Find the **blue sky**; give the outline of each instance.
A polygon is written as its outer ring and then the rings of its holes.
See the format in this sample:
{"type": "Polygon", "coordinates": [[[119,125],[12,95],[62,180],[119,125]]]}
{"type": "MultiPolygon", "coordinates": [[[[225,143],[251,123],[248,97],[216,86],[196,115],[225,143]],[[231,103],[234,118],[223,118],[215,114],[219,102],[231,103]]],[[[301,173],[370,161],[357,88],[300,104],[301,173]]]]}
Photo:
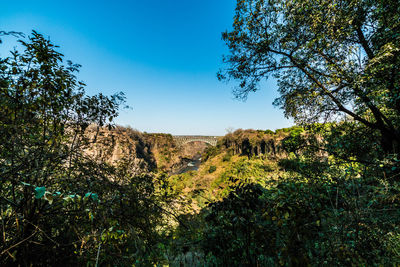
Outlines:
{"type": "MultiPolygon", "coordinates": [[[[87,94],[125,92],[130,110],[122,110],[116,122],[121,125],[128,125],[141,131],[185,134],[224,135],[227,128],[275,129],[290,126],[291,122],[284,118],[282,110],[272,106],[273,99],[277,97],[276,84],[272,79],[263,84],[262,90],[250,95],[246,102],[235,100],[231,92],[235,82],[226,84],[218,81],[215,74],[222,66],[222,55],[228,53],[224,43],[221,39],[221,32],[231,27],[236,0],[162,0],[100,1],[2,1],[0,12],[0,29],[18,31],[29,33],[33,29],[47,36],[58,45],[65,58],[82,65],[78,78],[87,83],[87,94]]],[[[10,48],[10,38],[3,38],[4,43],[0,49],[0,56],[5,56],[5,50],[10,48]]]]}

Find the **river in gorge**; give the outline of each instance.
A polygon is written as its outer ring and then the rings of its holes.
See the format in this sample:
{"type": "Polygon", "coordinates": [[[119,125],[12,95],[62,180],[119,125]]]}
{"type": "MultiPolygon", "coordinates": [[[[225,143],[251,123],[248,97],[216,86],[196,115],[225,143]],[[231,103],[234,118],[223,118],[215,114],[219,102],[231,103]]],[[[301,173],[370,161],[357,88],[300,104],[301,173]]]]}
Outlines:
{"type": "Polygon", "coordinates": [[[190,171],[194,171],[198,170],[201,164],[201,154],[198,154],[193,157],[194,158],[188,159],[186,159],[182,167],[178,170],[177,170],[175,174],[181,174],[190,171]]]}

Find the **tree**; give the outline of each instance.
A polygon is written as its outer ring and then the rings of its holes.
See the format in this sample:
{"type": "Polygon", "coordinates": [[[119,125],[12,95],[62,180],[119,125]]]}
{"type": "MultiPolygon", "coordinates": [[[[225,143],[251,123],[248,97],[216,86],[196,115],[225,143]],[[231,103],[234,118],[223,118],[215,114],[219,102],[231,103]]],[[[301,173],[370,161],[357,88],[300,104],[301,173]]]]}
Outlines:
{"type": "Polygon", "coordinates": [[[347,117],[380,133],[382,149],[388,153],[400,152],[400,7],[397,0],[378,1],[374,0],[333,1],[327,0],[314,1],[304,0],[292,1],[286,0],[238,0],[232,30],[222,35],[230,50],[230,54],[223,58],[228,67],[218,73],[219,80],[234,79],[240,82],[234,92],[237,97],[245,99],[249,93],[258,90],[260,81],[272,75],[277,78],[280,96],[274,103],[284,109],[286,116],[294,118],[296,122],[309,122],[333,120],[347,117]]]}
{"type": "Polygon", "coordinates": [[[84,152],[95,141],[96,136],[84,134],[88,125],[111,126],[120,106],[124,101],[124,97],[121,93],[108,97],[103,95],[87,96],[84,90],[85,84],[77,80],[75,74],[80,66],[69,61],[63,64],[63,55],[58,52],[56,46],[35,30],[30,37],[19,41],[23,51],[14,50],[9,57],[0,58],[0,210],[1,222],[0,265],[79,265],[97,261],[114,265],[113,260],[122,258],[121,251],[125,254],[124,259],[131,263],[136,256],[144,259],[146,247],[154,237],[154,222],[160,220],[160,209],[155,203],[153,176],[134,177],[128,159],[115,166],[93,160],[84,152]],[[109,253],[102,253],[99,261],[99,252],[105,250],[109,253]]]}

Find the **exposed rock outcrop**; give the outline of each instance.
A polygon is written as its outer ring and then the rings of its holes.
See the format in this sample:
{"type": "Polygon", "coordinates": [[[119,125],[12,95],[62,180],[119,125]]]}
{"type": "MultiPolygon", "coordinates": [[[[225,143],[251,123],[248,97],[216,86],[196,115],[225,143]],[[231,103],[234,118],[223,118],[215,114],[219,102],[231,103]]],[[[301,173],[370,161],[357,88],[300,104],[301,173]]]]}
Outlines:
{"type": "Polygon", "coordinates": [[[112,129],[93,127],[87,128],[86,133],[93,143],[86,152],[90,156],[96,160],[114,164],[123,158],[129,160],[133,173],[138,174],[147,173],[155,170],[157,167],[156,161],[153,154],[151,144],[145,139],[143,134],[130,128],[120,127],[119,126],[112,129]]]}
{"type": "Polygon", "coordinates": [[[288,134],[276,134],[270,131],[254,130],[250,129],[246,130],[239,129],[234,132],[226,135],[219,141],[219,145],[227,149],[231,149],[233,153],[238,155],[257,156],[262,154],[271,156],[275,157],[279,157],[286,156],[286,152],[283,148],[281,142],[288,134]]]}
{"type": "Polygon", "coordinates": [[[104,128],[98,128],[95,126],[91,126],[86,129],[86,134],[92,143],[86,151],[87,155],[98,161],[108,162],[106,163],[114,164],[123,159],[129,160],[132,169],[135,174],[149,173],[155,171],[162,171],[168,173],[174,173],[194,157],[202,154],[208,145],[202,142],[191,142],[182,146],[177,146],[171,134],[163,134],[159,133],[155,134],[144,133],[125,127],[118,126],[112,129],[104,128]]]}

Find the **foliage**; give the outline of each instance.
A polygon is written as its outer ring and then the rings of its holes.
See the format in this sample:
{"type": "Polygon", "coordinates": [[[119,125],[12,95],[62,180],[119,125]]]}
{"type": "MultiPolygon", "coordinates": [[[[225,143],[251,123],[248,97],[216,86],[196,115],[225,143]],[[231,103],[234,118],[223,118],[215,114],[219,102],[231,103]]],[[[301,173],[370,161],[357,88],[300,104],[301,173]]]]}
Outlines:
{"type": "MultiPolygon", "coordinates": [[[[218,173],[211,185],[214,196],[219,196],[211,200],[198,214],[181,217],[187,227],[178,226],[172,247],[175,255],[202,255],[196,263],[203,265],[229,266],[234,265],[252,266],[295,265],[327,266],[358,265],[383,265],[398,264],[400,260],[398,252],[400,215],[398,211],[399,201],[398,167],[399,162],[396,155],[383,158],[376,135],[365,135],[364,126],[351,122],[307,125],[307,131],[300,128],[290,130],[281,143],[294,145],[285,148],[296,148],[296,152],[279,159],[278,167],[262,157],[230,156],[229,163],[223,160],[228,151],[220,150],[220,154],[208,159],[201,168],[207,169],[213,165],[218,166],[218,173]],[[279,175],[278,180],[272,175],[279,175]],[[278,171],[279,167],[285,171],[278,171]],[[322,148],[325,152],[320,154],[322,148]]],[[[196,175],[190,179],[196,180],[196,175]]]]}
{"type": "Polygon", "coordinates": [[[211,173],[215,172],[217,168],[215,165],[211,165],[209,168],[208,172],[211,173]]]}
{"type": "Polygon", "coordinates": [[[281,148],[278,144],[281,137],[281,132],[284,137],[293,129],[289,128],[287,129],[283,129],[280,131],[277,130],[277,134],[272,134],[267,131],[254,130],[250,129],[247,130],[239,129],[231,133],[229,133],[219,140],[216,150],[213,155],[214,157],[218,151],[225,150],[229,150],[233,154],[237,154],[244,155],[248,157],[255,156],[262,154],[272,154],[277,155],[281,153],[281,148]]]}
{"type": "Polygon", "coordinates": [[[300,134],[305,131],[304,130],[300,128],[293,131],[291,131],[289,136],[282,140],[282,147],[288,152],[292,152],[296,154],[306,145],[305,142],[305,138],[300,134]]]}
{"type": "Polygon", "coordinates": [[[206,161],[211,158],[215,156],[220,152],[220,148],[219,146],[215,147],[214,146],[210,146],[210,148],[209,146],[203,154],[202,157],[203,161],[206,161]]]}
{"type": "Polygon", "coordinates": [[[291,179],[278,181],[274,187],[265,189],[256,184],[240,185],[220,202],[210,204],[206,219],[207,224],[204,230],[202,247],[206,254],[220,265],[290,265],[337,266],[366,264],[364,265],[394,264],[400,261],[399,255],[394,247],[398,246],[400,240],[396,238],[399,232],[398,224],[400,219],[397,207],[400,203],[397,197],[398,185],[389,186],[392,194],[376,198],[375,196],[387,186],[381,183],[364,187],[362,183],[367,181],[353,178],[335,182],[295,180],[291,179]],[[392,203],[386,200],[393,199],[392,203]]]}
{"type": "MultiPolygon", "coordinates": [[[[236,183],[231,192],[222,200],[209,205],[203,235],[203,251],[218,265],[313,265],[399,265],[398,240],[399,229],[398,196],[400,136],[399,68],[400,64],[399,6],[396,1],[334,1],[238,0],[232,31],[222,34],[231,52],[224,60],[228,67],[218,74],[219,79],[234,79],[240,81],[235,93],[237,97],[245,99],[250,92],[258,90],[259,82],[271,75],[278,79],[280,97],[273,102],[284,109],[286,115],[305,126],[306,132],[295,130],[284,136],[280,146],[289,154],[279,160],[279,165],[286,173],[278,180],[271,179],[269,185],[236,183]]],[[[285,133],[277,130],[275,134],[285,133]]]]}
{"type": "Polygon", "coordinates": [[[381,146],[387,153],[399,151],[400,139],[400,99],[399,95],[400,77],[399,73],[400,59],[400,12],[398,2],[393,0],[379,1],[356,0],[352,1],[317,1],[303,0],[299,1],[279,0],[268,1],[260,0],[238,0],[232,31],[223,33],[223,37],[230,50],[230,54],[223,59],[228,66],[225,72],[219,72],[219,79],[231,78],[241,82],[235,92],[238,97],[246,98],[249,92],[256,91],[260,80],[272,75],[278,79],[280,97],[274,102],[283,108],[286,115],[293,118],[298,122],[315,122],[321,120],[333,120],[347,116],[381,135],[381,146]]]}
{"type": "Polygon", "coordinates": [[[9,57],[0,59],[0,186],[1,224],[0,261],[2,265],[73,265],[85,263],[94,265],[95,262],[124,265],[123,261],[131,262],[138,258],[144,259],[153,252],[149,249],[155,241],[154,226],[160,219],[160,208],[155,203],[155,189],[153,177],[133,177],[129,167],[130,162],[121,162],[117,167],[93,160],[84,153],[94,140],[85,135],[85,131],[89,124],[95,124],[100,127],[110,124],[118,114],[118,108],[124,100],[122,93],[107,97],[102,94],[95,96],[87,96],[84,91],[84,83],[77,81],[75,74],[80,66],[67,61],[66,65],[62,64],[63,56],[57,51],[57,47],[38,33],[34,31],[28,40],[23,39],[19,41],[23,51],[14,50],[9,57]],[[125,259],[120,256],[123,250],[125,259]]]}

